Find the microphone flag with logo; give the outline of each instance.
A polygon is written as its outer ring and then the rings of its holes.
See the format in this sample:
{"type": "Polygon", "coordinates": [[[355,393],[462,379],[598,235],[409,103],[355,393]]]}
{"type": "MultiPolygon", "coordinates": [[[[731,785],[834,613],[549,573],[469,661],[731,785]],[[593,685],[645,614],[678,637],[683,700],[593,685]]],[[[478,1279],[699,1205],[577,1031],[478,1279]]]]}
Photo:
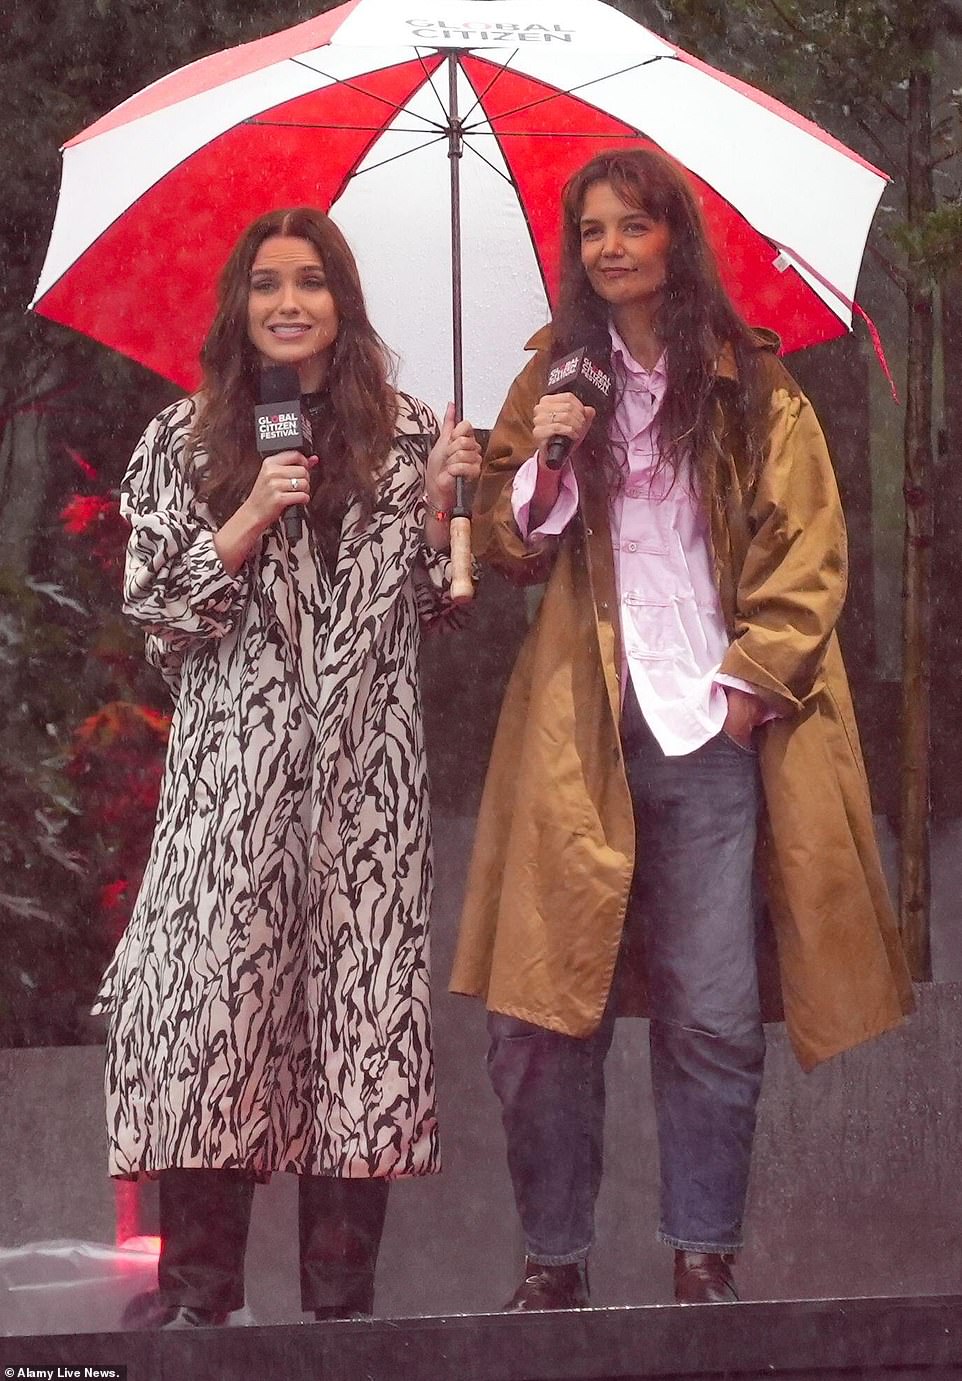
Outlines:
{"type": "MultiPolygon", "coordinates": [[[[261,401],[254,409],[256,443],[259,454],[265,457],[289,450],[301,451],[305,455],[310,454],[312,445],[309,423],[302,410],[299,377],[296,369],[288,365],[272,365],[263,369],[260,376],[259,392],[261,401]]],[[[292,544],[300,537],[302,530],[302,506],[290,506],[284,510],[283,523],[288,539],[292,544]]]]}
{"type": "MultiPolygon", "coordinates": [[[[613,380],[607,369],[593,362],[584,347],[569,352],[553,361],[549,367],[545,392],[549,394],[565,392],[571,393],[585,406],[593,407],[596,411],[606,403],[611,395],[613,380]]],[[[564,436],[554,436],[549,439],[545,456],[546,467],[553,470],[559,469],[567,457],[572,445],[572,439],[564,436]]]]}

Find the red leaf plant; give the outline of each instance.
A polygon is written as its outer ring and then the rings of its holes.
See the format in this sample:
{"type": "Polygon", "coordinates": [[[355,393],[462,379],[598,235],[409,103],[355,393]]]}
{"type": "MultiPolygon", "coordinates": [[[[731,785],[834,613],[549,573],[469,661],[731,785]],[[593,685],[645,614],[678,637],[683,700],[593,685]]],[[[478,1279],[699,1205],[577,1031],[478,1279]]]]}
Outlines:
{"type": "Polygon", "coordinates": [[[104,485],[96,467],[73,447],[66,446],[65,450],[70,460],[88,482],[95,487],[95,492],[73,493],[60,511],[59,518],[66,533],[82,540],[95,563],[105,573],[118,580],[122,570],[123,556],[130,527],[119,511],[119,494],[104,485]]]}
{"type": "MultiPolygon", "coordinates": [[[[106,930],[115,941],[126,924],[144,868],[159,795],[169,716],[131,699],[114,698],[78,723],[73,733],[68,769],[81,794],[85,833],[98,841],[99,909],[106,930]]],[[[94,492],[72,493],[58,515],[65,534],[82,545],[97,570],[108,578],[111,593],[104,592],[104,603],[115,603],[130,525],[120,516],[118,495],[102,484],[97,468],[75,449],[67,447],[67,455],[94,492]]],[[[110,673],[121,694],[134,683],[139,651],[117,624],[109,620],[101,626],[88,649],[110,673]]]]}
{"type": "Polygon", "coordinates": [[[142,704],[115,699],[85,718],[74,730],[68,770],[82,791],[86,829],[98,838],[103,854],[99,900],[102,918],[113,939],[118,938],[127,921],[146,862],[146,849],[151,837],[163,769],[164,749],[170,722],[170,717],[142,704]]]}

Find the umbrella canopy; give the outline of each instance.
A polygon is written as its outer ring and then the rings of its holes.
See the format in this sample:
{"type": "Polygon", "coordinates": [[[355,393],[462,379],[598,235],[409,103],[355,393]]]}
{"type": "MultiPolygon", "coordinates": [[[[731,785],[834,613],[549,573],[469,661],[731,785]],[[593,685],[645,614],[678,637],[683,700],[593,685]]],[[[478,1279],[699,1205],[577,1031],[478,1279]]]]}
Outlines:
{"type": "Polygon", "coordinates": [[[709,67],[598,0],[452,0],[443,6],[400,0],[352,0],[310,21],[192,64],[145,88],[64,147],[62,188],[48,253],[32,307],[107,344],[190,389],[198,382],[197,352],[213,312],[215,279],[241,229],[267,209],[308,203],[330,211],[357,254],[372,320],[400,359],[399,384],[438,405],[455,396],[453,376],[463,334],[465,414],[489,426],[523,358],[522,343],[548,319],[558,273],[559,192],[568,176],[598,151],[623,145],[654,144],[682,163],[693,176],[727,286],[749,321],[778,328],[787,351],[832,338],[850,328],[859,266],[886,176],[813,124],[760,92],[709,67]]]}

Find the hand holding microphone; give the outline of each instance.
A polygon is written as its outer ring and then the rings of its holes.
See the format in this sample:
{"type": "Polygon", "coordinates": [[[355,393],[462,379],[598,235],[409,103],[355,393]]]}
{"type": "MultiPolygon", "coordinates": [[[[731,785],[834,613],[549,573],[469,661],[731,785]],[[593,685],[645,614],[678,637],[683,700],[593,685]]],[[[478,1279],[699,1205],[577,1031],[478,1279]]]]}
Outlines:
{"type": "Polygon", "coordinates": [[[292,539],[289,527],[290,515],[296,515],[297,520],[301,520],[301,509],[310,502],[310,471],[317,462],[315,457],[306,457],[295,451],[289,450],[265,457],[246,501],[246,508],[260,530],[265,530],[282,518],[290,540],[296,540],[299,532],[292,539]]]}
{"type": "Polygon", "coordinates": [[[544,395],[535,406],[533,416],[533,436],[542,466],[552,471],[558,471],[570,452],[576,447],[587,433],[594,420],[595,409],[584,405],[572,394],[544,395]],[[560,461],[556,461],[558,442],[563,440],[566,444],[560,461]]]}
{"type": "Polygon", "coordinates": [[[214,546],[228,574],[236,574],[263,533],[283,517],[289,542],[295,542],[301,534],[302,508],[310,502],[310,471],[318,460],[310,454],[311,440],[301,410],[299,380],[296,371],[288,366],[273,366],[262,371],[260,386],[261,403],[254,407],[256,448],[263,459],[248,496],[234,514],[223,523],[214,536],[214,546]]]}
{"type": "Polygon", "coordinates": [[[302,507],[310,501],[310,483],[306,465],[287,453],[298,452],[316,462],[310,455],[312,444],[309,425],[301,406],[299,377],[296,369],[286,364],[263,368],[260,378],[260,401],[254,411],[257,450],[264,458],[273,458],[273,464],[264,463],[250,496],[255,505],[258,499],[277,508],[273,522],[281,511],[289,543],[297,542],[302,532],[302,507]]]}
{"type": "Polygon", "coordinates": [[[612,388],[612,377],[608,370],[592,361],[583,347],[554,360],[549,367],[545,394],[535,407],[533,418],[533,433],[543,464],[550,470],[560,469],[570,452],[585,436],[600,408],[608,402],[612,388]]]}

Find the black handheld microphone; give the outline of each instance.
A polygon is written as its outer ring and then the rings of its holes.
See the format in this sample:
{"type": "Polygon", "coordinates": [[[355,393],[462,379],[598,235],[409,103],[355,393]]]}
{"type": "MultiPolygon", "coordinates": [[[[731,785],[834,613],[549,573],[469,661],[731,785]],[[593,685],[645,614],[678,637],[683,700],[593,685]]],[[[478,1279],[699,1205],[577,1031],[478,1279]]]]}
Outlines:
{"type": "MultiPolygon", "coordinates": [[[[257,450],[261,456],[274,455],[286,450],[299,450],[305,455],[311,454],[310,426],[302,412],[299,377],[296,369],[287,365],[271,365],[262,370],[260,377],[260,404],[256,405],[254,412],[257,450]]],[[[293,505],[284,509],[283,524],[290,544],[296,542],[302,533],[302,506],[293,505]]]]}
{"type": "MultiPolygon", "coordinates": [[[[545,393],[571,392],[585,406],[590,406],[598,410],[610,397],[614,381],[607,369],[594,363],[589,357],[584,347],[570,352],[550,363],[545,393]]],[[[562,466],[572,446],[572,439],[564,436],[552,436],[548,442],[545,457],[546,467],[555,471],[562,466]]]]}

